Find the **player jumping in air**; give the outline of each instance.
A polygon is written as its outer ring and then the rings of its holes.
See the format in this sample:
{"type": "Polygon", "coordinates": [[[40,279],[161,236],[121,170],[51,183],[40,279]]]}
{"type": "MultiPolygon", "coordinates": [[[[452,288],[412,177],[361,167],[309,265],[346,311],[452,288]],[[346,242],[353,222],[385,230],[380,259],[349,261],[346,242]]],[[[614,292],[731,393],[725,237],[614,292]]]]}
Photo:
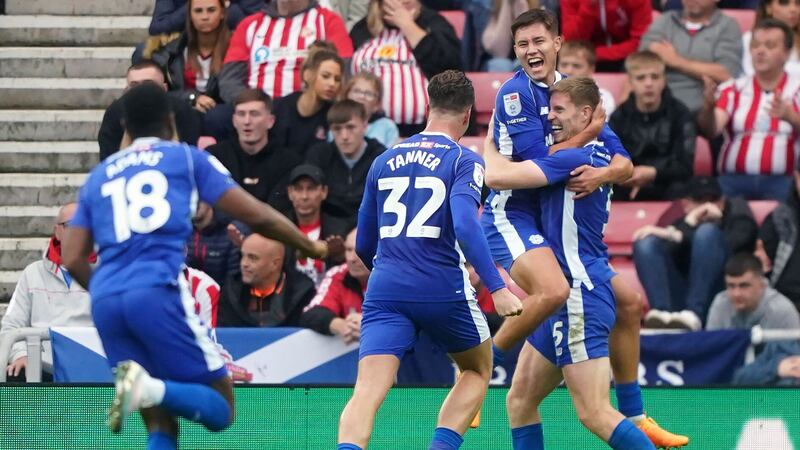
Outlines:
{"type": "Polygon", "coordinates": [[[178,416],[198,422],[214,432],[231,425],[234,415],[232,383],[218,350],[194,310],[194,304],[182,272],[185,243],[192,231],[191,219],[199,199],[216,206],[252,226],[257,233],[286,242],[311,258],[324,258],[327,252],[326,243],[311,241],[279,213],[239,188],[222,165],[209,154],[188,145],[168,141],[173,134],[174,121],[166,94],[157,86],[147,83],[129,90],[123,98],[125,130],[133,141],[131,146],[107,159],[93,169],[79,194],[79,205],[63,247],[65,265],[76,281],[89,289],[92,299],[92,315],[110,365],[116,367],[116,394],[109,412],[108,423],[112,431],[119,432],[127,415],[140,409],[148,431],[148,449],[177,449],[178,416]],[[94,273],[86,260],[95,244],[99,247],[100,263],[94,273]]]}
{"type": "MultiPolygon", "coordinates": [[[[589,126],[562,142],[554,143],[550,124],[547,119],[550,109],[548,88],[564,77],[554,69],[561,44],[556,17],[546,10],[535,9],[525,12],[516,18],[511,28],[516,56],[522,68],[499,89],[493,131],[494,142],[502,155],[514,161],[534,160],[560,148],[581,147],[596,139],[602,142],[613,156],[607,167],[580,166],[567,186],[578,193],[576,200],[588,195],[602,185],[625,181],[631,174],[632,166],[617,136],[605,124],[601,107],[596,109],[589,126]]],[[[526,311],[520,316],[506,321],[494,337],[495,353],[499,357],[528,335],[564,304],[570,293],[570,288],[542,229],[538,193],[531,189],[494,190],[487,200],[484,214],[481,219],[494,259],[507,270],[516,283],[531,295],[523,301],[526,311]]],[[[645,415],[638,381],[639,333],[641,314],[641,299],[618,275],[611,280],[617,304],[617,321],[610,338],[611,359],[620,411],[638,425],[657,446],[679,447],[688,444],[688,438],[667,432],[645,415]]],[[[530,423],[526,413],[528,405],[514,397],[518,391],[511,390],[507,401],[509,418],[512,428],[518,428],[530,423]],[[521,405],[518,412],[514,405],[521,405]]],[[[488,173],[487,185],[496,189],[505,189],[503,173],[488,173]]],[[[523,351],[520,362],[523,366],[529,356],[523,351]]],[[[516,369],[515,379],[525,375],[516,369]]]]}
{"type": "MultiPolygon", "coordinates": [[[[517,366],[509,396],[509,410],[515,410],[515,420],[522,421],[512,430],[514,449],[544,449],[544,442],[538,405],[564,379],[572,397],[579,418],[586,428],[618,450],[647,450],[656,448],[644,433],[611,406],[609,399],[610,372],[608,338],[615,321],[615,302],[611,281],[615,274],[608,265],[607,249],[603,241],[603,230],[609,218],[611,186],[606,184],[580,200],[566,185],[572,171],[584,165],[597,168],[606,167],[614,155],[600,142],[594,141],[581,148],[563,149],[551,155],[520,162],[510,162],[497,152],[491,139],[487,139],[486,155],[489,171],[501,173],[509,186],[516,188],[543,188],[538,191],[541,208],[541,228],[570,286],[570,293],[566,303],[528,338],[517,366]]],[[[596,84],[589,78],[569,78],[557,82],[551,89],[549,120],[552,124],[555,142],[563,142],[587,126],[600,100],[600,95],[596,84]]]]}
{"type": "Polygon", "coordinates": [[[397,144],[376,159],[369,172],[359,215],[356,251],[372,272],[364,299],[358,374],[354,392],[340,419],[338,450],[363,449],[369,441],[376,413],[393,383],[403,355],[414,346],[418,331],[423,330],[444,347],[463,372],[441,407],[435,432],[429,449],[458,449],[463,441],[462,436],[483,402],[492,370],[491,340],[485,317],[480,310],[465,267],[465,258],[471,263],[491,293],[498,313],[505,316],[520,314],[522,304],[506,287],[495,267],[478,222],[478,211],[485,167],[480,156],[457,144],[468,125],[474,98],[473,86],[461,71],[446,71],[431,78],[428,88],[429,118],[425,131],[397,144]]]}

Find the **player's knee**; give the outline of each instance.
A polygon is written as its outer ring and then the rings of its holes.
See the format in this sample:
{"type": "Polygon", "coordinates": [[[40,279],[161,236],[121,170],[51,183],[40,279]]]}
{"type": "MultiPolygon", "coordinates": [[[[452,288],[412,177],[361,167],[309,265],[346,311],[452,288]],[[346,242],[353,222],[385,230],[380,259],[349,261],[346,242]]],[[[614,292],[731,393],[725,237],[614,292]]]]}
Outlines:
{"type": "Polygon", "coordinates": [[[513,384],[512,387],[508,392],[506,396],[506,406],[509,414],[520,414],[537,409],[541,400],[531,395],[529,389],[519,388],[515,388],[513,384]]]}
{"type": "Polygon", "coordinates": [[[602,423],[604,408],[598,405],[585,405],[580,407],[576,406],[576,412],[581,423],[585,428],[591,431],[594,431],[598,429],[602,423]]]}
{"type": "Polygon", "coordinates": [[[617,308],[617,312],[618,320],[625,323],[637,323],[641,321],[643,310],[643,300],[640,293],[632,291],[618,297],[617,308]]]}
{"type": "Polygon", "coordinates": [[[566,280],[561,279],[553,282],[544,288],[543,295],[543,301],[553,308],[559,308],[564,304],[569,296],[570,290],[566,280]]]}

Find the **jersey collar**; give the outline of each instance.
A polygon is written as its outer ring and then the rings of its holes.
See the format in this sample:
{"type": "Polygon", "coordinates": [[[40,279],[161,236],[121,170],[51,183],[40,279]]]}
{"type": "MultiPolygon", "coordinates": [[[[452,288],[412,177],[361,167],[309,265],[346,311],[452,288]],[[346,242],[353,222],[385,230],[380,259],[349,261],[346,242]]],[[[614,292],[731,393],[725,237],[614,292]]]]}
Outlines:
{"type": "MultiPolygon", "coordinates": [[[[550,86],[549,86],[545,83],[537,81],[534,80],[529,77],[528,77],[531,83],[532,83],[542,88],[549,89],[550,86]]],[[[556,70],[555,73],[554,84],[560,81],[565,78],[565,76],[556,70]]],[[[527,77],[527,72],[526,75],[527,77]]]]}
{"type": "Polygon", "coordinates": [[[431,135],[442,136],[455,143],[457,143],[457,141],[450,136],[445,133],[441,132],[427,131],[423,131],[418,134],[423,135],[431,135]]]}

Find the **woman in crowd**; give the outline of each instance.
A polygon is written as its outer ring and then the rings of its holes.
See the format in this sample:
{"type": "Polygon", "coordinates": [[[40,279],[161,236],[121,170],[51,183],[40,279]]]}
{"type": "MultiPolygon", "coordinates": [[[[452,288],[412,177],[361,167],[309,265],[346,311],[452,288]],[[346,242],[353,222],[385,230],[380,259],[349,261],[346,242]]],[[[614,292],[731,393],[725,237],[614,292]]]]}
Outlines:
{"type": "Polygon", "coordinates": [[[490,72],[512,72],[518,64],[514,55],[512,38],[509,32],[512,23],[517,16],[526,11],[540,8],[539,0],[493,0],[491,17],[482,35],[481,44],[490,57],[486,64],[486,70],[490,72]]]}
{"type": "Polygon", "coordinates": [[[398,124],[401,136],[411,136],[424,128],[427,99],[427,79],[447,69],[459,69],[461,65],[460,56],[460,42],[450,24],[438,13],[421,5],[419,0],[371,0],[367,16],[355,25],[350,34],[355,50],[352,60],[352,74],[365,71],[374,73],[383,83],[383,109],[388,117],[398,124]]]}
{"type": "Polygon", "coordinates": [[[326,140],[328,129],[326,115],[332,103],[340,93],[344,71],[344,63],[335,50],[331,50],[325,43],[314,43],[311,48],[302,68],[302,75],[304,87],[302,91],[295,92],[279,99],[275,103],[273,110],[276,120],[270,139],[280,146],[296,150],[302,159],[306,152],[314,143],[326,140]]]}
{"type": "MultiPolygon", "coordinates": [[[[785,71],[791,75],[796,76],[800,76],[800,0],[762,0],[758,6],[756,16],[757,21],[767,18],[773,18],[781,21],[785,23],[793,30],[795,35],[794,44],[790,57],[785,66],[785,71]]],[[[751,55],[749,49],[752,36],[752,31],[747,31],[743,36],[743,53],[742,64],[743,72],[747,75],[754,75],[754,70],[751,55]]]]}
{"type": "Polygon", "coordinates": [[[230,32],[225,24],[226,9],[224,0],[190,0],[187,11],[186,29],[179,38],[169,43],[152,54],[151,59],[162,67],[166,75],[170,93],[175,96],[189,103],[201,113],[205,113],[215,107],[219,101],[216,76],[221,69],[229,42],[230,32]]]}
{"type": "Polygon", "coordinates": [[[347,98],[363,104],[369,117],[369,122],[366,134],[366,137],[375,139],[382,143],[386,148],[390,147],[399,140],[399,131],[397,125],[381,111],[382,106],[383,88],[381,81],[377,76],[370,72],[360,72],[353,76],[346,86],[343,93],[343,98],[347,98]]]}

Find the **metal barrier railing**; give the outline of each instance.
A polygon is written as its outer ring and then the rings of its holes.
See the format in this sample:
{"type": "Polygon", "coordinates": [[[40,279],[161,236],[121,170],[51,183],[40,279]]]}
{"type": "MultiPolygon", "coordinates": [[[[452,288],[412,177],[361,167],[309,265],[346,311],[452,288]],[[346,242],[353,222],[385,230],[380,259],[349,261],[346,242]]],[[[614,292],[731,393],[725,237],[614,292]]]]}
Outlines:
{"type": "Polygon", "coordinates": [[[42,377],[42,342],[50,339],[49,328],[20,328],[3,333],[0,337],[0,360],[3,370],[0,370],[0,382],[6,382],[6,371],[5,369],[13,344],[22,340],[26,341],[28,361],[25,371],[27,382],[40,382],[42,377]]]}

